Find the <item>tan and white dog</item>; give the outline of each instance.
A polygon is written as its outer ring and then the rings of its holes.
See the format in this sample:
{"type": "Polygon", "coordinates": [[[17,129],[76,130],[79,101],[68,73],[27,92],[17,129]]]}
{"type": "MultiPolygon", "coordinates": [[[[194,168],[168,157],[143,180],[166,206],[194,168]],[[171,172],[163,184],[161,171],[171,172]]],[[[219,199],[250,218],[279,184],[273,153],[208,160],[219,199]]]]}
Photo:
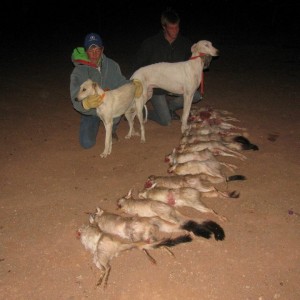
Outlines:
{"type": "MultiPolygon", "coordinates": [[[[192,56],[188,61],[172,63],[163,62],[149,65],[136,70],[130,79],[136,79],[142,82],[143,88],[143,92],[140,98],[137,102],[137,115],[139,116],[142,112],[143,106],[151,97],[153,92],[153,88],[161,88],[169,92],[177,94],[182,94],[184,97],[184,101],[183,114],[181,120],[182,123],[181,128],[182,134],[187,128],[187,122],[194,94],[202,80],[203,70],[208,67],[212,56],[218,56],[219,51],[214,47],[210,41],[202,40],[194,44],[191,48],[192,56]]],[[[141,139],[145,142],[145,135],[144,126],[141,129],[141,139]]]]}
{"type": "MultiPolygon", "coordinates": [[[[81,101],[88,96],[98,94],[103,100],[100,105],[96,108],[97,114],[102,121],[105,127],[106,132],[105,139],[105,146],[104,150],[101,155],[102,158],[104,158],[111,153],[112,149],[112,136],[113,118],[118,117],[125,114],[127,120],[129,125],[129,134],[124,138],[129,138],[133,135],[138,135],[134,130],[134,119],[136,110],[135,105],[135,97],[139,97],[142,92],[142,86],[140,82],[136,80],[133,80],[123,85],[116,89],[105,91],[95,82],[89,79],[81,85],[77,98],[78,101],[81,101]]],[[[143,121],[143,115],[137,117],[142,125],[143,121]]]]}

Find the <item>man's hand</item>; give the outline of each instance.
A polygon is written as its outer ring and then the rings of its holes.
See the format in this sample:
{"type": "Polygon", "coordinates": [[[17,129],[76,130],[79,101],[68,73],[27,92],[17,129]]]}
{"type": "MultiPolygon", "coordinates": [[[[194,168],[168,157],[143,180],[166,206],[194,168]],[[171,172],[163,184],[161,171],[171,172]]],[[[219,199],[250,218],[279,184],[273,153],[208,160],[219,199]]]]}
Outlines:
{"type": "Polygon", "coordinates": [[[82,106],[83,106],[85,110],[88,110],[92,108],[96,108],[102,103],[103,99],[104,98],[99,95],[93,95],[85,98],[82,102],[82,106]]]}

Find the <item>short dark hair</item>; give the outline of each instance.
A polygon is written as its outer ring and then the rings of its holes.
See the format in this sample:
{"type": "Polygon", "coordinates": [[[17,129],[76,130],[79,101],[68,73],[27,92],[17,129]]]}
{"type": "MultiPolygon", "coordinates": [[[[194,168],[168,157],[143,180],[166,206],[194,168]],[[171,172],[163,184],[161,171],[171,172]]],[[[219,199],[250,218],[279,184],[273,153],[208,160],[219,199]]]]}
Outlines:
{"type": "Polygon", "coordinates": [[[162,26],[166,26],[168,23],[175,24],[179,23],[180,22],[180,18],[178,14],[175,10],[171,8],[167,8],[163,13],[162,11],[161,18],[161,24],[162,26]]]}

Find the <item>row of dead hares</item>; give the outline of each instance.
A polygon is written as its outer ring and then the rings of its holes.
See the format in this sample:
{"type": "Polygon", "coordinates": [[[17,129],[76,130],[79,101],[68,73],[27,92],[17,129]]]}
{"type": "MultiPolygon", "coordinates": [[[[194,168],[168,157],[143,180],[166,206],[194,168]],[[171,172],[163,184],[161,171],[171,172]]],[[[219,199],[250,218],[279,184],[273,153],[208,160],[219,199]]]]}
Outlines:
{"type": "Polygon", "coordinates": [[[246,129],[231,125],[229,121],[239,122],[229,112],[203,108],[199,109],[193,108],[190,113],[189,127],[182,135],[179,146],[166,156],[165,160],[168,164],[168,175],[164,176],[149,175],[142,189],[135,198],[131,190],[124,196],[116,200],[117,205],[123,214],[118,214],[105,211],[98,206],[95,212],[89,214],[89,224],[81,226],[77,232],[78,237],[87,250],[93,254],[93,261],[102,273],[97,284],[106,286],[111,267],[109,262],[121,252],[127,250],[135,248],[143,251],[152,263],[157,263],[148,251],[152,249],[163,248],[173,255],[169,248],[181,243],[191,242],[193,238],[200,237],[208,239],[213,235],[216,241],[225,239],[224,230],[219,224],[207,217],[193,219],[179,212],[178,207],[191,207],[208,216],[215,217],[222,221],[226,221],[226,218],[204,204],[203,197],[239,198],[239,191],[220,191],[214,185],[219,183],[246,179],[243,175],[225,176],[224,168],[232,172],[237,169],[235,165],[219,161],[216,156],[230,156],[242,160],[247,159],[241,150],[258,150],[257,146],[250,143],[247,137],[246,129]],[[171,233],[174,238],[169,238],[171,233]]]}

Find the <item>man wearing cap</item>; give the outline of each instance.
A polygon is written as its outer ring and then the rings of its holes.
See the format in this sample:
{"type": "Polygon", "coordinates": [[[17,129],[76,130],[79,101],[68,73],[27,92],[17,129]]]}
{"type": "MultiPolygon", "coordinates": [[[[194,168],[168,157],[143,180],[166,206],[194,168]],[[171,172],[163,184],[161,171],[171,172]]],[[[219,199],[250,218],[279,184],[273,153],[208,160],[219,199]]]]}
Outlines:
{"type": "MultiPolygon", "coordinates": [[[[73,50],[72,57],[72,61],[75,66],[71,74],[70,85],[70,91],[73,108],[81,114],[79,137],[80,145],[84,148],[90,148],[95,145],[101,119],[97,115],[95,107],[98,107],[101,101],[100,97],[96,95],[87,97],[81,102],[77,101],[76,98],[82,83],[89,79],[99,84],[102,89],[115,89],[129,81],[121,73],[119,65],[113,60],[109,58],[103,53],[104,49],[103,41],[99,35],[95,33],[91,33],[86,35],[84,42],[84,47],[78,47],[73,50]]],[[[118,117],[113,120],[113,129],[112,138],[115,143],[118,139],[116,132],[117,127],[120,121],[121,117],[118,117]]]]}

